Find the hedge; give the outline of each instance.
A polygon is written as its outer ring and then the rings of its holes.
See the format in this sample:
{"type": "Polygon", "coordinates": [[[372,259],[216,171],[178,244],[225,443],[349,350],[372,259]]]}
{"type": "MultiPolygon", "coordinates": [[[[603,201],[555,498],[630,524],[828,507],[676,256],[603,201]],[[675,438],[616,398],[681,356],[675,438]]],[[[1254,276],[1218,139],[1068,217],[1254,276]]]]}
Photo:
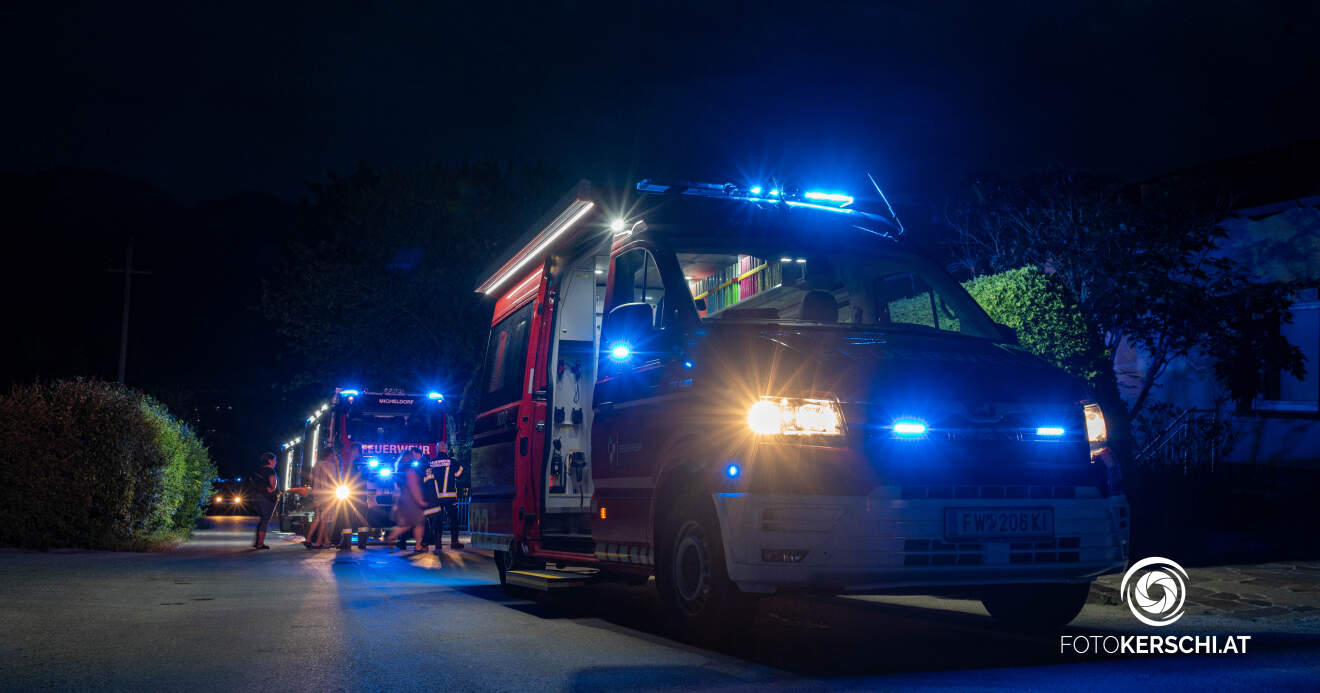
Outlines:
{"type": "Polygon", "coordinates": [[[0,545],[38,549],[71,547],[116,550],[153,548],[187,536],[210,493],[210,481],[218,473],[204,445],[187,425],[172,417],[162,404],[124,386],[91,380],[75,380],[17,386],[0,398],[0,545]]]}
{"type": "Polygon", "coordinates": [[[1067,293],[1048,274],[1033,265],[977,278],[962,284],[994,321],[1014,329],[1023,348],[1088,381],[1095,377],[1099,352],[1078,307],[1070,300],[1067,293]]]}

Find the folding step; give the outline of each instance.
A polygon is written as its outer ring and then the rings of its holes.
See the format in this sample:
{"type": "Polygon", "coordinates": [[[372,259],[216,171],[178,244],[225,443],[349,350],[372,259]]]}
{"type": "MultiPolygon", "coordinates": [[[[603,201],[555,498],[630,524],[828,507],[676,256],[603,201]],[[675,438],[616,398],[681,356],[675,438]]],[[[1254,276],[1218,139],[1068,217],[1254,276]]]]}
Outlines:
{"type": "Polygon", "coordinates": [[[550,591],[560,589],[579,587],[584,585],[595,577],[597,571],[590,569],[572,570],[536,569],[512,570],[506,573],[506,580],[508,584],[540,591],[550,591]]]}

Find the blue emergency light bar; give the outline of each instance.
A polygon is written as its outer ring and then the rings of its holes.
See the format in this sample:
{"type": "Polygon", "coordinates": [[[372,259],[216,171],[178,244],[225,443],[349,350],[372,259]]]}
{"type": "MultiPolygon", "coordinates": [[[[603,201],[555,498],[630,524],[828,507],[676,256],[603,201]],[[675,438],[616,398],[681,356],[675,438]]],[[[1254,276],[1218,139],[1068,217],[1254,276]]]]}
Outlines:
{"type": "Polygon", "coordinates": [[[343,396],[356,396],[361,395],[359,391],[355,389],[346,389],[340,391],[339,394],[343,396]]]}
{"type": "Polygon", "coordinates": [[[692,182],[661,183],[650,179],[643,179],[635,186],[639,192],[737,200],[752,203],[777,205],[782,204],[788,207],[806,208],[858,216],[869,221],[892,222],[882,216],[850,208],[856,198],[846,193],[810,190],[803,191],[791,186],[766,189],[761,185],[740,186],[732,183],[723,184],[692,182]]]}
{"type": "Polygon", "coordinates": [[[444,398],[442,394],[438,392],[431,392],[427,395],[429,399],[439,401],[443,401],[444,398]]]}

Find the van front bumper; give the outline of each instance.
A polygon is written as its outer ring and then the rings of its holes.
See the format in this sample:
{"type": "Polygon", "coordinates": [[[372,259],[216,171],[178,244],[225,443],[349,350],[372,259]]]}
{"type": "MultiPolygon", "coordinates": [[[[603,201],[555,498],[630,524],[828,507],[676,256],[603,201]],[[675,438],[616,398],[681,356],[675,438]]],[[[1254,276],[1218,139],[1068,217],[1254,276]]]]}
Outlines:
{"type": "Polygon", "coordinates": [[[844,593],[933,590],[1008,583],[1087,582],[1101,575],[1125,570],[1128,558],[1129,512],[1125,497],[1058,498],[1054,497],[1006,498],[957,497],[916,499],[904,496],[904,488],[884,485],[861,497],[783,495],[747,493],[715,494],[729,576],[744,592],[767,593],[783,588],[844,593]],[[1016,541],[949,539],[945,535],[946,508],[1053,508],[1054,538],[1016,541]]]}

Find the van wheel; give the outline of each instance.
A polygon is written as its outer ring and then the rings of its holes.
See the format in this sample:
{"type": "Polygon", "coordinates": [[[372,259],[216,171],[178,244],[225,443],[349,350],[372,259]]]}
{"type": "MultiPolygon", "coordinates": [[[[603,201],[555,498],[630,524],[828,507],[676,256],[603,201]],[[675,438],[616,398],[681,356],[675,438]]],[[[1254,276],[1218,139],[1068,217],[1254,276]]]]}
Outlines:
{"type": "Polygon", "coordinates": [[[755,611],[755,600],[738,590],[728,577],[722,540],[714,510],[709,499],[693,498],[683,503],[674,515],[662,540],[656,574],[657,587],[670,624],[681,639],[706,644],[718,644],[750,623],[755,611]]]}
{"type": "Polygon", "coordinates": [[[1046,583],[995,586],[984,592],[981,601],[994,620],[1002,625],[1014,629],[1035,632],[1048,632],[1058,630],[1076,618],[1086,602],[1090,589],[1090,583],[1071,584],[1046,583]]]}

